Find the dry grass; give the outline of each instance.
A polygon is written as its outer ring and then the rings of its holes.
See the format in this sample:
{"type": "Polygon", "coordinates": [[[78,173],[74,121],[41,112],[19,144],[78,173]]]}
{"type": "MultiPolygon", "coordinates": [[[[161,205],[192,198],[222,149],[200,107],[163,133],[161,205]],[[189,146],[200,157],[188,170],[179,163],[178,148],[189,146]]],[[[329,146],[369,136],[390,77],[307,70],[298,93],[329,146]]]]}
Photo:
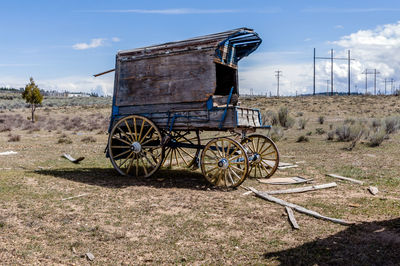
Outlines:
{"type": "MultiPolygon", "coordinates": [[[[343,265],[397,264],[399,260],[400,236],[399,230],[400,202],[400,161],[398,155],[400,147],[400,133],[393,133],[377,147],[369,147],[367,143],[358,143],[352,151],[344,151],[342,142],[326,141],[326,134],[308,136],[309,142],[296,143],[299,133],[296,127],[284,131],[284,136],[278,143],[282,162],[301,162],[298,168],[277,171],[276,177],[298,175],[314,178],[317,184],[334,181],[325,174],[334,173],[365,181],[364,186],[343,182],[333,189],[302,194],[282,195],[282,199],[307,207],[323,214],[356,222],[354,227],[346,227],[295,213],[301,229],[294,232],[288,222],[283,208],[249,195],[243,197],[244,189],[226,191],[209,187],[199,171],[175,170],[162,170],[150,179],[132,179],[118,176],[104,154],[107,138],[105,131],[108,125],[104,120],[109,116],[110,108],[93,108],[68,107],[60,109],[50,108],[51,112],[39,108],[37,125],[56,125],[50,133],[46,128],[32,133],[7,120],[3,122],[12,126],[12,134],[21,136],[20,142],[8,142],[8,131],[0,133],[0,151],[15,150],[18,154],[0,158],[0,261],[4,264],[83,264],[88,262],[83,255],[87,252],[93,253],[97,264],[226,264],[343,265]],[[59,156],[64,153],[86,157],[78,166],[59,156]],[[377,186],[381,192],[374,197],[365,189],[370,185],[377,186]],[[55,144],[63,134],[71,139],[71,144],[55,144]],[[86,196],[63,201],[61,199],[85,193],[86,196]],[[96,142],[82,142],[82,137],[94,137],[96,142]]],[[[380,97],[352,97],[319,97],[242,100],[242,105],[277,112],[281,106],[287,106],[290,116],[302,111],[304,119],[309,119],[307,131],[315,132],[318,127],[327,132],[343,124],[345,119],[383,119],[400,113],[400,98],[384,96],[380,97]],[[317,122],[320,115],[325,117],[324,125],[317,122]]],[[[288,187],[262,184],[253,179],[247,179],[244,184],[262,190],[279,189],[288,187]]],[[[0,114],[12,118],[27,116],[28,110],[24,109],[0,114]]]]}

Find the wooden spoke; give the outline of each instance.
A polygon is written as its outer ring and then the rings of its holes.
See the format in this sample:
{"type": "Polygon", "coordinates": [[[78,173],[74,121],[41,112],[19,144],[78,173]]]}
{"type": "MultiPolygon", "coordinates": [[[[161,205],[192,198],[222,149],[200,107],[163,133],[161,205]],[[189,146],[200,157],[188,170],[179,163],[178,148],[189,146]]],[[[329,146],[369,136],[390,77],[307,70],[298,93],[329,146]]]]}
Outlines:
{"type": "Polygon", "coordinates": [[[133,175],[137,177],[148,177],[152,175],[158,170],[161,165],[163,156],[162,149],[162,137],[161,133],[157,127],[152,121],[145,117],[137,115],[132,115],[123,118],[116,122],[110,133],[109,139],[108,152],[113,167],[122,175],[133,175]],[[138,129],[137,121],[140,123],[140,129],[138,129]],[[142,145],[147,144],[151,141],[151,146],[142,145]]]}
{"type": "Polygon", "coordinates": [[[131,129],[126,119],[124,122],[129,132],[130,137],[131,135],[131,140],[134,141],[135,141],[134,137],[133,137],[131,129]]]}
{"type": "Polygon", "coordinates": [[[124,143],[129,145],[130,147],[132,143],[129,142],[120,138],[121,137],[115,137],[112,139],[123,142],[124,143]]]}
{"type": "Polygon", "coordinates": [[[131,137],[129,137],[119,126],[117,127],[118,129],[128,140],[129,141],[132,143],[133,141],[131,137]]]}
{"type": "Polygon", "coordinates": [[[194,165],[196,161],[200,151],[200,137],[198,131],[173,131],[168,134],[169,140],[163,148],[163,152],[167,155],[165,157],[164,155],[163,166],[170,168],[188,168],[194,165]]]}
{"type": "Polygon", "coordinates": [[[111,148],[119,148],[128,149],[131,147],[127,145],[123,146],[113,146],[115,145],[111,146],[111,148]]]}
{"type": "Polygon", "coordinates": [[[133,119],[134,130],[135,136],[135,140],[136,142],[138,138],[137,137],[137,130],[136,121],[136,117],[133,117],[132,121],[133,119]]]}
{"type": "Polygon", "coordinates": [[[266,136],[258,134],[253,134],[242,140],[242,144],[247,147],[250,152],[249,157],[253,160],[250,160],[250,167],[251,167],[249,175],[252,177],[263,178],[267,178],[272,176],[275,172],[279,164],[279,153],[277,148],[274,142],[266,136]]]}
{"type": "Polygon", "coordinates": [[[235,140],[225,137],[223,137],[214,139],[207,143],[202,152],[201,157],[201,168],[204,175],[208,182],[215,186],[220,186],[230,188],[237,187],[244,181],[247,176],[249,168],[249,161],[243,146],[235,140]],[[235,154],[237,152],[240,154],[235,154]]]}

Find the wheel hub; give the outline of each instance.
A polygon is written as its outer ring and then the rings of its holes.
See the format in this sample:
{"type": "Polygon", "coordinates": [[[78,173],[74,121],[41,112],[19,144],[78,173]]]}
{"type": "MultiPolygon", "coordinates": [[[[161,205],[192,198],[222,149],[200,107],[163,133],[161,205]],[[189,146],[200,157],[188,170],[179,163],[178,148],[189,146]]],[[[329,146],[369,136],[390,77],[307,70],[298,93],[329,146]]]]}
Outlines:
{"type": "Polygon", "coordinates": [[[256,163],[260,163],[262,158],[261,157],[258,153],[255,153],[253,156],[253,157],[252,161],[256,163]]]}
{"type": "Polygon", "coordinates": [[[220,161],[219,159],[218,166],[219,167],[223,169],[227,169],[229,165],[229,163],[227,159],[226,158],[222,158],[220,161]]]}
{"type": "Polygon", "coordinates": [[[139,142],[135,142],[131,144],[131,149],[133,152],[137,154],[138,153],[142,150],[142,148],[139,142]]]}

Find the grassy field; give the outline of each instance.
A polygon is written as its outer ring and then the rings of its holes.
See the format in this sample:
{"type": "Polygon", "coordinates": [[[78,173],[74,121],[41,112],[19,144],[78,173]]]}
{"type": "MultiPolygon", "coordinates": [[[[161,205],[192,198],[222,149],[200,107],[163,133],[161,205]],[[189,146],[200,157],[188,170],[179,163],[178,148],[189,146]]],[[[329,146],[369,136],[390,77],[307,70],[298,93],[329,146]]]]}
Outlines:
{"type": "MultiPolygon", "coordinates": [[[[277,171],[274,177],[281,177],[298,175],[313,179],[318,184],[337,181],[337,188],[299,194],[279,195],[278,197],[329,216],[355,222],[354,226],[344,226],[317,219],[295,212],[301,230],[292,230],[283,207],[243,193],[245,189],[225,190],[208,186],[200,171],[162,169],[154,176],[147,179],[132,179],[117,175],[104,153],[107,140],[108,119],[111,107],[100,103],[96,106],[85,105],[81,106],[43,107],[37,110],[37,122],[33,124],[28,121],[29,109],[6,108],[0,112],[0,152],[15,150],[18,154],[0,157],[0,264],[87,264],[86,252],[90,252],[95,256],[93,264],[221,264],[316,265],[394,265],[400,262],[400,135],[397,131],[386,135],[379,147],[371,147],[371,137],[382,128],[387,118],[400,116],[400,97],[388,96],[354,96],[320,97],[263,98],[241,98],[241,106],[256,107],[267,113],[277,113],[281,107],[287,107],[293,123],[292,127],[280,129],[278,145],[283,162],[297,163],[300,167],[277,171]],[[353,126],[365,132],[350,151],[351,141],[339,141],[335,130],[346,125],[353,126]],[[364,185],[338,181],[326,176],[329,172],[365,181],[364,185]],[[84,156],[85,160],[77,165],[60,157],[65,152],[75,157],[84,156]],[[367,190],[368,186],[377,186],[380,192],[373,197],[367,190]],[[67,200],[62,199],[83,194],[84,196],[67,200]],[[329,132],[334,135],[333,140],[327,140],[329,132]],[[307,140],[298,142],[301,135],[307,140]]],[[[293,187],[261,184],[254,179],[247,179],[242,186],[252,186],[259,190],[271,190],[293,187]]],[[[6,105],[7,99],[0,102],[6,105]]]]}

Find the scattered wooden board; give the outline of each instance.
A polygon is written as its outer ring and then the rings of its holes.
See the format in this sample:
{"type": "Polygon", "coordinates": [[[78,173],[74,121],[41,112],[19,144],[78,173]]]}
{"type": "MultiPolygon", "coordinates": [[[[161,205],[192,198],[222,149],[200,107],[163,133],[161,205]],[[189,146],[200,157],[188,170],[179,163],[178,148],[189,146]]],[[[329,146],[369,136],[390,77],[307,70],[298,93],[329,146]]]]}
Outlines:
{"type": "Polygon", "coordinates": [[[334,182],[330,183],[310,186],[295,188],[282,190],[264,191],[262,191],[270,195],[279,194],[299,193],[305,192],[312,191],[316,190],[330,188],[335,187],[338,185],[334,182]]]}
{"type": "Polygon", "coordinates": [[[283,206],[287,206],[299,212],[312,216],[316,218],[330,221],[336,223],[344,225],[352,225],[353,223],[343,220],[324,216],[314,211],[310,210],[307,209],[301,206],[291,203],[285,201],[272,196],[267,194],[267,193],[260,192],[255,189],[251,187],[249,187],[250,190],[254,192],[257,196],[268,201],[276,203],[283,206]]]}
{"type": "Polygon", "coordinates": [[[289,166],[293,165],[293,163],[279,162],[278,168],[279,167],[289,166]]]}
{"type": "Polygon", "coordinates": [[[281,170],[293,168],[297,168],[299,166],[297,165],[290,165],[286,166],[278,166],[278,169],[281,170]]]}
{"type": "Polygon", "coordinates": [[[346,177],[340,176],[341,175],[332,174],[328,174],[326,175],[334,178],[338,178],[339,179],[348,181],[362,185],[363,183],[363,182],[358,180],[346,177]]]}
{"type": "Polygon", "coordinates": [[[287,212],[289,220],[291,223],[294,229],[299,229],[299,226],[294,216],[293,210],[290,207],[286,206],[285,207],[285,208],[287,212]]]}
{"type": "Polygon", "coordinates": [[[305,183],[310,181],[314,179],[308,179],[298,176],[294,176],[296,177],[289,177],[275,178],[261,179],[257,179],[260,183],[277,185],[281,185],[296,184],[305,183]]]}
{"type": "Polygon", "coordinates": [[[67,159],[72,162],[77,164],[84,159],[84,157],[80,157],[76,159],[74,159],[71,155],[67,154],[65,154],[65,153],[61,156],[67,159]]]}
{"type": "Polygon", "coordinates": [[[17,152],[13,151],[7,151],[5,152],[0,152],[0,156],[13,155],[17,154],[17,152]]]}

